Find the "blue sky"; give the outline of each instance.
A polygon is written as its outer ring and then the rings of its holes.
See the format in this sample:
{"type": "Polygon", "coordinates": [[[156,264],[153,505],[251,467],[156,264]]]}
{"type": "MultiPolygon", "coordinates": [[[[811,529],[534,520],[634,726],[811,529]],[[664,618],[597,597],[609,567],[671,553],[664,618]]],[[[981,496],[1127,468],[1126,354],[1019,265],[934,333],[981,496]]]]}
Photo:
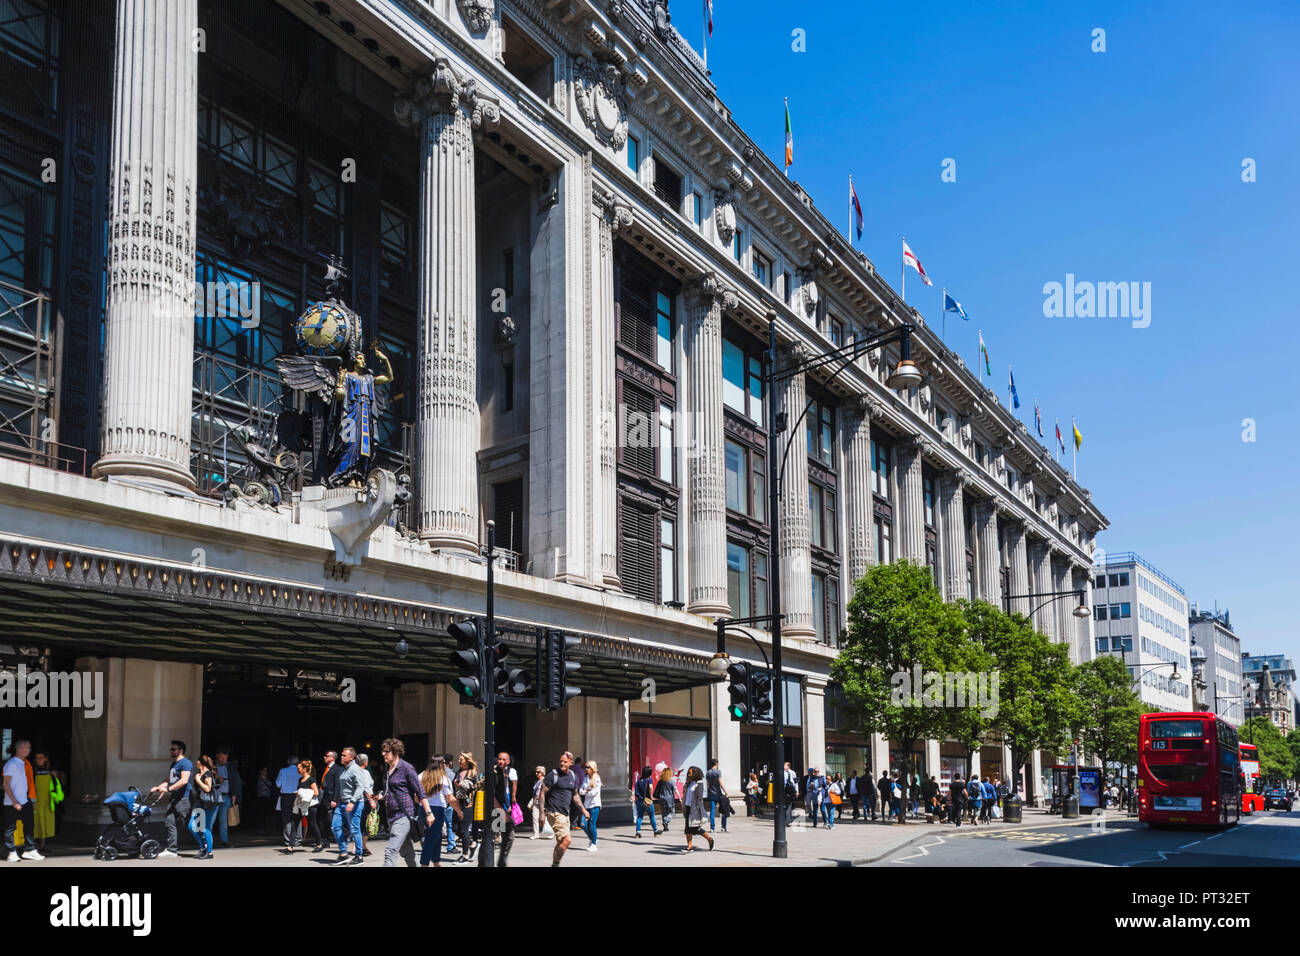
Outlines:
{"type": "MultiPolygon", "coordinates": [[[[716,0],[709,64],[721,98],[747,133],[780,164],[784,140],[782,97],[790,99],[795,148],[791,178],[800,181],[832,223],[847,229],[847,177],[851,172],[866,215],[861,248],[897,288],[903,234],[936,285],[928,290],[909,272],[907,298],[937,328],[941,285],[961,301],[972,321],[948,317],[948,343],[973,367],[982,328],[1003,402],[1008,363],[1014,367],[1023,418],[1032,431],[1034,397],[1041,403],[1048,446],[1058,415],[1068,442],[1072,414],[1085,437],[1077,473],[1111,523],[1097,544],[1110,551],[1134,550],[1185,587],[1189,600],[1229,608],[1245,651],[1300,654],[1291,590],[1300,578],[1300,520],[1295,425],[1300,337],[1300,4],[1119,3],[923,4],[786,3],[716,0]],[[1125,318],[1045,318],[1043,285],[1069,273],[1078,280],[1151,282],[1151,325],[1137,329],[1125,318]],[[944,158],[956,159],[956,183],[940,181],[944,158]],[[1105,29],[1106,52],[1092,52],[1093,29],[1105,29]],[[1256,163],[1256,182],[1242,182],[1243,159],[1256,163]],[[791,51],[796,28],[806,31],[806,52],[791,51]],[[1255,420],[1255,442],[1243,441],[1243,419],[1255,420]]],[[[699,50],[703,4],[673,0],[672,22],[699,50]]]]}

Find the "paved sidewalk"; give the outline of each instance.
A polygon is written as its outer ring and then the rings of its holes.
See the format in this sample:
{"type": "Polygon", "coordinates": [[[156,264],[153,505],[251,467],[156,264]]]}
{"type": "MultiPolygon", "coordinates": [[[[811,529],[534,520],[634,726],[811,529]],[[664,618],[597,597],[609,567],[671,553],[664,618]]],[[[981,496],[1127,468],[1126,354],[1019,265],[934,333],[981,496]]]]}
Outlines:
{"type": "MultiPolygon", "coordinates": [[[[1025,808],[1023,824],[1009,825],[999,822],[981,828],[964,826],[958,831],[949,825],[913,822],[904,825],[845,820],[831,830],[803,827],[801,814],[788,830],[788,859],[780,861],[771,858],[772,819],[731,818],[729,833],[715,833],[716,849],[711,852],[702,836],[695,839],[696,851],[686,854],[681,815],[674,815],[671,831],[654,838],[647,825],[640,840],[635,838],[632,824],[600,828],[598,852],[591,853],[586,835],[575,830],[572,844],[563,861],[563,867],[698,866],[841,866],[864,865],[935,833],[1018,829],[1089,822],[1087,817],[1067,822],[1042,810],[1025,808]]],[[[0,869],[11,870],[20,867],[269,867],[326,867],[336,857],[332,852],[314,853],[306,848],[287,856],[269,841],[217,850],[212,861],[197,861],[195,844],[183,841],[181,857],[149,861],[121,859],[111,862],[94,861],[89,848],[61,848],[52,840],[44,863],[0,864],[0,869]]],[[[553,841],[545,838],[530,841],[531,830],[519,830],[509,862],[516,867],[550,866],[553,841]]],[[[368,843],[372,853],[358,869],[382,867],[385,839],[377,838],[368,843]]],[[[443,866],[450,866],[458,854],[444,855],[443,866]]]]}

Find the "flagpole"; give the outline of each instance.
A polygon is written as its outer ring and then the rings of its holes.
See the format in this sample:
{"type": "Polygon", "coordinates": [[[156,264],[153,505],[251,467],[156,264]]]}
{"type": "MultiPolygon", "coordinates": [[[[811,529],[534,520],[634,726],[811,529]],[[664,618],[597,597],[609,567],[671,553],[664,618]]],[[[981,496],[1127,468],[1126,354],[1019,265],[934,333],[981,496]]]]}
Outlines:
{"type": "Polygon", "coordinates": [[[942,336],[946,347],[946,287],[941,287],[941,294],[942,336]]]}
{"type": "Polygon", "coordinates": [[[1076,437],[1077,431],[1077,426],[1072,415],[1072,444],[1074,448],[1073,455],[1073,476],[1077,483],[1077,463],[1078,441],[1076,437]]]}
{"type": "Polygon", "coordinates": [[[982,330],[978,330],[977,333],[980,344],[980,348],[977,354],[977,365],[978,383],[982,386],[983,357],[982,338],[982,330]]]}
{"type": "Polygon", "coordinates": [[[708,4],[709,0],[702,0],[703,6],[702,30],[703,40],[703,63],[706,75],[708,74],[707,61],[708,18],[708,4]]]}
{"type": "Polygon", "coordinates": [[[850,190],[849,194],[848,213],[849,221],[847,234],[850,240],[851,248],[854,248],[853,240],[854,226],[853,192],[852,183],[852,174],[848,175],[850,190]]]}
{"type": "MultiPolygon", "coordinates": [[[[905,256],[901,261],[901,296],[905,304],[906,267],[905,256]]],[[[905,247],[905,236],[901,238],[905,247]]]]}

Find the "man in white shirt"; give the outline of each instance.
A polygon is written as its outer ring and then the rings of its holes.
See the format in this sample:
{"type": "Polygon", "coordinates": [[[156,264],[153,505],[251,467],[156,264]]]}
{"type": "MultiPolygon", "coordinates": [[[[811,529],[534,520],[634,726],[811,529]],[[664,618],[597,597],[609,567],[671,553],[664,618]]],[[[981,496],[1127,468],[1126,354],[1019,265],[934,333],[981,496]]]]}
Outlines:
{"type": "Polygon", "coordinates": [[[35,837],[33,804],[29,798],[26,761],[32,747],[28,740],[17,740],[13,746],[13,755],[3,766],[3,787],[4,836],[8,862],[16,862],[20,860],[39,861],[46,859],[36,849],[34,841],[35,837]],[[25,843],[25,849],[20,858],[16,848],[16,823],[22,820],[25,843]]]}
{"type": "Polygon", "coordinates": [[[279,808],[282,820],[284,847],[289,853],[298,845],[301,837],[300,827],[293,811],[296,796],[301,776],[297,766],[298,760],[297,755],[291,755],[277,776],[276,784],[279,795],[279,808]]]}

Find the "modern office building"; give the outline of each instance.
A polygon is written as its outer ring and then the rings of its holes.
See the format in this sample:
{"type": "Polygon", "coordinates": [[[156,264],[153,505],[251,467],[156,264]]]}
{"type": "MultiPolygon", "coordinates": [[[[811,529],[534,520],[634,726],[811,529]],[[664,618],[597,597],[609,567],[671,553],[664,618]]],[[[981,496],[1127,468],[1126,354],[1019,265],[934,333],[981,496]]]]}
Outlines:
{"type": "MultiPolygon", "coordinates": [[[[563,748],[599,761],[609,783],[661,758],[680,768],[718,756],[729,774],[768,762],[770,733],[733,723],[708,671],[717,617],[766,613],[770,578],[766,403],[785,411],[781,570],[789,752],[794,764],[880,771],[893,760],[888,743],[849,726],[827,685],[853,583],[874,563],[903,558],[929,566],[948,599],[1085,589],[1102,513],[1082,489],[732,119],[702,61],[670,22],[666,2],[567,0],[23,0],[0,23],[0,335],[4,335],[0,475],[0,663],[105,675],[105,713],[19,711],[6,728],[61,752],[71,775],[69,812],[94,817],[97,795],[159,779],[173,736],[198,749],[230,744],[250,779],[286,757],[403,735],[411,757],[480,746],[483,716],[449,691],[449,620],[484,611],[486,521],[507,555],[496,573],[496,616],[521,648],[539,626],[574,634],[582,695],[554,713],[515,703],[498,708],[498,742],[521,765],[552,764],[563,748]],[[346,268],[339,295],[360,318],[354,337],[370,368],[393,373],[365,435],[383,472],[364,488],[321,488],[285,426],[313,408],[274,361],[327,328],[296,319],[325,295],[324,256],[346,268]],[[770,313],[774,313],[781,367],[907,322],[924,384],[904,392],[887,387],[898,347],[788,377],[773,396],[762,385],[770,313]]],[[[1080,660],[1092,656],[1092,621],[1072,618],[1070,601],[1013,603],[1080,660]]],[[[929,741],[926,769],[970,769],[960,746],[929,741]]],[[[760,663],[760,653],[738,634],[730,653],[760,663]]],[[[997,745],[977,755],[994,774],[1005,764],[997,745]]],[[[629,811],[610,795],[606,815],[629,811]]]]}
{"type": "Polygon", "coordinates": [[[1202,610],[1193,603],[1188,622],[1191,641],[1205,653],[1204,676],[1206,683],[1206,706],[1234,726],[1239,726],[1245,718],[1241,663],[1241,640],[1232,630],[1228,610],[1202,610]]]}
{"type": "Polygon", "coordinates": [[[1185,592],[1176,582],[1134,552],[1107,552],[1103,562],[1094,567],[1093,600],[1096,653],[1121,654],[1139,690],[1142,701],[1163,710],[1188,710],[1192,706],[1188,607],[1185,592]]]}

